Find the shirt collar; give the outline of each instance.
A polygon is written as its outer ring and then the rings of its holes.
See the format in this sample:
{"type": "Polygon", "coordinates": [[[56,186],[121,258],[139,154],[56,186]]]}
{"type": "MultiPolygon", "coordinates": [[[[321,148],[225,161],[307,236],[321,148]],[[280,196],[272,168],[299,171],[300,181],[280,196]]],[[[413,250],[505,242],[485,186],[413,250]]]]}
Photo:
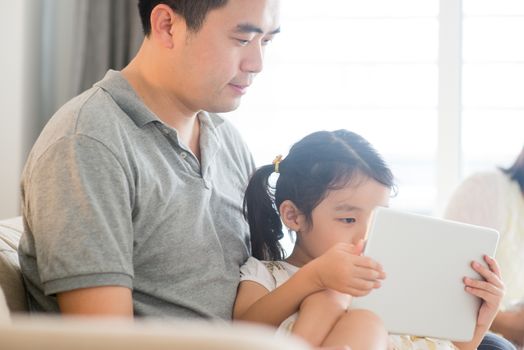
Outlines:
{"type": "MultiPolygon", "coordinates": [[[[120,71],[109,70],[101,81],[94,85],[100,88],[107,92],[124,112],[133,120],[138,127],[142,127],[151,122],[158,122],[163,123],[143,102],[120,71]]],[[[202,128],[209,128],[216,135],[215,129],[224,122],[222,118],[216,118],[212,119],[207,112],[201,111],[198,115],[202,128]]]]}
{"type": "Polygon", "coordinates": [[[94,85],[95,86],[100,88],[107,92],[124,112],[133,120],[138,127],[142,127],[146,124],[155,121],[159,121],[158,117],[146,106],[135,92],[129,83],[119,71],[109,70],[103,79],[94,85]]]}

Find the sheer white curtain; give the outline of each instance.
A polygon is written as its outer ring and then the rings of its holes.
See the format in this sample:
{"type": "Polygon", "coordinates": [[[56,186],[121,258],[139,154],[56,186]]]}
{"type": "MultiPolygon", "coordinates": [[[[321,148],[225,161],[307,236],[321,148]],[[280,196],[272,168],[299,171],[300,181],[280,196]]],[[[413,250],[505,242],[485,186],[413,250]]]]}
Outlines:
{"type": "Polygon", "coordinates": [[[136,7],[137,0],[35,0],[33,5],[41,7],[39,22],[40,26],[34,34],[40,37],[39,45],[32,63],[37,66],[32,77],[34,83],[34,100],[37,104],[33,107],[31,122],[33,123],[31,141],[36,137],[41,129],[56,110],[66,101],[92,86],[94,82],[100,80],[108,69],[122,69],[135,54],[142,40],[143,36],[136,7]]]}
{"type": "Polygon", "coordinates": [[[73,57],[73,70],[74,86],[79,92],[88,89],[95,82],[102,78],[106,71],[110,68],[119,70],[125,66],[136,53],[143,38],[142,29],[138,13],[136,0],[77,0],[75,15],[78,21],[75,27],[77,41],[74,46],[73,57]]]}
{"type": "Polygon", "coordinates": [[[501,0],[497,1],[481,0],[463,0],[464,5],[463,72],[463,126],[462,130],[463,144],[463,175],[466,176],[475,171],[501,166],[506,167],[512,164],[524,145],[524,45],[521,44],[524,31],[524,0],[501,0]]]}
{"type": "Polygon", "coordinates": [[[139,21],[136,0],[17,0],[13,1],[0,1],[0,27],[5,34],[4,51],[0,57],[0,69],[3,80],[0,84],[0,104],[2,108],[0,135],[0,163],[2,167],[0,186],[0,218],[19,215],[19,186],[21,170],[29,151],[42,128],[55,111],[65,102],[100,79],[109,68],[121,69],[135,53],[143,37],[139,21]]]}
{"type": "Polygon", "coordinates": [[[368,139],[388,161],[396,176],[400,191],[397,197],[392,199],[392,206],[423,212],[431,212],[435,199],[435,159],[437,151],[438,44],[438,0],[366,0],[325,0],[321,2],[310,0],[284,0],[282,4],[282,32],[268,48],[265,69],[257,79],[238,110],[229,115],[246,138],[258,165],[270,163],[277,154],[286,153],[291,144],[312,131],[325,129],[330,130],[342,128],[353,130],[368,139]]]}
{"type": "Polygon", "coordinates": [[[456,184],[473,170],[508,164],[521,149],[524,138],[524,46],[520,44],[524,26],[524,2],[520,0],[367,0],[326,0],[321,2],[310,0],[283,0],[282,32],[268,48],[265,69],[257,79],[238,110],[228,115],[245,136],[259,166],[271,162],[276,154],[286,153],[292,143],[313,130],[347,128],[362,134],[383,154],[393,170],[399,186],[399,196],[392,199],[392,206],[417,212],[437,214],[456,184]]]}

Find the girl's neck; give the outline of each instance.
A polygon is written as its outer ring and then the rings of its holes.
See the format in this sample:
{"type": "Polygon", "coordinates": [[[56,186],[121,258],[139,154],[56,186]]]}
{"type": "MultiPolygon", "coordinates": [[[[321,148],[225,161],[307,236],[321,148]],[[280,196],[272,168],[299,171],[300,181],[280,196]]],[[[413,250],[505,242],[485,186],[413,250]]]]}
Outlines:
{"type": "Polygon", "coordinates": [[[290,264],[298,267],[302,267],[303,266],[312,260],[313,260],[313,257],[309,256],[306,252],[302,250],[299,246],[295,245],[293,251],[289,257],[285,259],[286,262],[290,264]]]}

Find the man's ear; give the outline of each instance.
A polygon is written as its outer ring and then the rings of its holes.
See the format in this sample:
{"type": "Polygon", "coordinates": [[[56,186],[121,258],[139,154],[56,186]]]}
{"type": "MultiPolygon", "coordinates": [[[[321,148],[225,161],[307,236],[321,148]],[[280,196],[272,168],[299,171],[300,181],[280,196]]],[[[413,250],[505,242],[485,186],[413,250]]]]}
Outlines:
{"type": "Polygon", "coordinates": [[[175,12],[166,4],[159,4],[153,8],[150,18],[151,26],[151,36],[167,48],[174,48],[174,35],[180,33],[176,32],[183,30],[185,33],[185,20],[175,12]]]}
{"type": "Polygon", "coordinates": [[[298,232],[304,229],[305,221],[304,216],[301,212],[292,201],[288,200],[284,200],[280,205],[279,210],[280,216],[284,224],[288,228],[293,231],[298,232]]]}

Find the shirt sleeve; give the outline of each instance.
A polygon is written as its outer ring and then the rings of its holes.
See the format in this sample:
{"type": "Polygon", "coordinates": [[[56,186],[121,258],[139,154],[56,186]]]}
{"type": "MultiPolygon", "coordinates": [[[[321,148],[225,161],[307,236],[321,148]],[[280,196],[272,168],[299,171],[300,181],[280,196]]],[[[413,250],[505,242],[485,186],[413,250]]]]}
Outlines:
{"type": "Polygon", "coordinates": [[[499,189],[496,173],[478,173],[471,176],[462,182],[454,192],[449,201],[444,213],[445,218],[453,220],[481,226],[484,226],[500,230],[500,224],[499,189]]]}
{"type": "Polygon", "coordinates": [[[276,289],[276,284],[275,279],[271,273],[263,263],[257,259],[253,257],[249,257],[245,264],[240,268],[240,281],[252,281],[257,283],[261,285],[269,291],[276,289]]]}
{"type": "Polygon", "coordinates": [[[75,135],[62,139],[54,144],[37,160],[24,189],[25,203],[24,209],[28,227],[33,236],[39,276],[47,295],[74,289],[107,285],[118,285],[132,288],[133,268],[132,260],[133,250],[132,204],[133,188],[128,174],[114,154],[102,143],[86,136],[75,135]]]}

